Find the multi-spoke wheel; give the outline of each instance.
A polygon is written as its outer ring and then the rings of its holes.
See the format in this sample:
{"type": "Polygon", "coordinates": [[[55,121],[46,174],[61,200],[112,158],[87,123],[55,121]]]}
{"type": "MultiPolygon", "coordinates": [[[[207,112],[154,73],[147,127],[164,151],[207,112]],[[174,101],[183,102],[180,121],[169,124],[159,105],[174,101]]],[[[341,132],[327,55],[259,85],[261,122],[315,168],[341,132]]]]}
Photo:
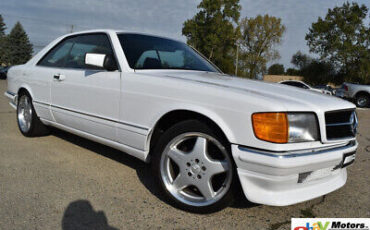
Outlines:
{"type": "Polygon", "coordinates": [[[18,126],[22,134],[26,136],[37,136],[45,134],[48,132],[47,128],[44,126],[37,116],[32,104],[32,101],[29,95],[25,93],[24,93],[19,96],[19,98],[17,108],[17,116],[18,126]]]}
{"type": "Polygon", "coordinates": [[[225,141],[215,135],[212,130],[204,124],[197,121],[185,121],[174,126],[165,132],[158,142],[159,146],[155,148],[153,164],[153,168],[158,177],[160,183],[165,195],[179,207],[190,211],[199,212],[211,212],[224,207],[230,202],[231,196],[231,188],[233,184],[233,164],[227,147],[225,141]]]}

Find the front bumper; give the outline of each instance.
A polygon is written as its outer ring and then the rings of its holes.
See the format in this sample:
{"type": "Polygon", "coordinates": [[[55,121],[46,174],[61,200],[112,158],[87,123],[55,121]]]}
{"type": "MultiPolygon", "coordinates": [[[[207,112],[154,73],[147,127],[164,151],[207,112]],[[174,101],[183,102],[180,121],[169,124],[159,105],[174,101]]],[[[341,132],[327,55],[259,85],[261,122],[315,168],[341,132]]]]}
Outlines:
{"type": "Polygon", "coordinates": [[[358,144],[355,140],[348,143],[327,149],[313,149],[304,151],[285,153],[281,155],[267,151],[252,149],[236,145],[232,145],[232,149],[233,157],[237,166],[237,170],[244,193],[249,201],[262,204],[277,206],[283,206],[297,203],[316,198],[331,192],[341,187],[345,184],[347,177],[346,166],[354,160],[355,154],[358,144]]]}
{"type": "Polygon", "coordinates": [[[17,103],[17,98],[18,100],[17,94],[7,91],[7,92],[4,93],[4,95],[9,99],[9,103],[15,110],[17,106],[16,107],[17,103]]]}

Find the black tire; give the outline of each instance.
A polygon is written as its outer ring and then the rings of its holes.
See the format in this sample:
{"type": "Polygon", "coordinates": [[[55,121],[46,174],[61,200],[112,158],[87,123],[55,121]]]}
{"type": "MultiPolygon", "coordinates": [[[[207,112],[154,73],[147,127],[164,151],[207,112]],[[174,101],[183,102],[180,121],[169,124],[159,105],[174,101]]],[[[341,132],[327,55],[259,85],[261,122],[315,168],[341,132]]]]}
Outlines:
{"type": "Polygon", "coordinates": [[[160,137],[153,150],[151,154],[152,158],[151,165],[152,171],[154,175],[162,196],[167,201],[173,206],[186,211],[197,213],[210,213],[218,211],[232,204],[234,195],[237,192],[239,180],[238,181],[235,164],[230,153],[231,153],[230,145],[227,140],[220,137],[222,135],[217,135],[217,131],[213,130],[204,123],[196,120],[187,120],[174,125],[163,133],[160,137]],[[210,136],[214,138],[223,145],[230,157],[232,168],[230,169],[232,174],[231,177],[231,184],[228,191],[216,202],[210,205],[204,206],[194,206],[186,204],[177,199],[168,191],[162,178],[160,169],[161,165],[161,157],[169,143],[175,138],[185,133],[190,133],[188,132],[193,132],[202,133],[210,136]]]}
{"type": "Polygon", "coordinates": [[[24,136],[29,137],[35,137],[47,135],[50,132],[47,126],[44,125],[38,117],[33,105],[31,96],[26,92],[24,92],[19,95],[17,107],[17,115],[16,113],[18,127],[20,131],[24,136]],[[20,107],[19,105],[22,98],[22,97],[26,97],[29,100],[32,111],[31,116],[31,121],[30,128],[26,131],[21,128],[19,116],[20,111],[20,107]]]}
{"type": "Polygon", "coordinates": [[[370,104],[370,99],[369,95],[362,93],[358,95],[357,94],[355,101],[357,107],[364,108],[369,106],[370,104]]]}

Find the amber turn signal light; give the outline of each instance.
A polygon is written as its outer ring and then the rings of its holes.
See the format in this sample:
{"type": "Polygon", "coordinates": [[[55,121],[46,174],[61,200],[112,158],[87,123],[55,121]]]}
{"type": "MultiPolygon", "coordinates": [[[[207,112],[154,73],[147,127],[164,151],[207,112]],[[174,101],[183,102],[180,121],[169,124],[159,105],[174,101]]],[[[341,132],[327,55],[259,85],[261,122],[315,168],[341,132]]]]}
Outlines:
{"type": "Polygon", "coordinates": [[[252,120],[255,136],[259,139],[270,142],[277,143],[287,143],[289,135],[289,126],[287,117],[287,113],[256,113],[252,115],[252,120]]]}

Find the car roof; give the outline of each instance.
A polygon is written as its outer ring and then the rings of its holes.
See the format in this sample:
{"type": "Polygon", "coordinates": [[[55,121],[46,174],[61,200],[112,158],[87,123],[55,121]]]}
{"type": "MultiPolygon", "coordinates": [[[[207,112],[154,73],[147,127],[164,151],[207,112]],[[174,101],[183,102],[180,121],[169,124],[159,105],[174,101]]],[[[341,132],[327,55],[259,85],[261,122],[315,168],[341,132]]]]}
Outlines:
{"type": "Polygon", "coordinates": [[[302,83],[306,85],[308,84],[302,81],[296,80],[284,80],[277,83],[291,82],[295,82],[302,83]]]}
{"type": "Polygon", "coordinates": [[[87,30],[75,32],[63,35],[62,37],[66,37],[75,35],[79,35],[93,33],[110,33],[123,34],[127,33],[132,34],[145,35],[150,36],[167,39],[175,41],[182,42],[183,44],[183,41],[176,39],[159,35],[152,34],[143,32],[131,31],[122,30],[108,29],[94,29],[92,30],[87,30]]]}

